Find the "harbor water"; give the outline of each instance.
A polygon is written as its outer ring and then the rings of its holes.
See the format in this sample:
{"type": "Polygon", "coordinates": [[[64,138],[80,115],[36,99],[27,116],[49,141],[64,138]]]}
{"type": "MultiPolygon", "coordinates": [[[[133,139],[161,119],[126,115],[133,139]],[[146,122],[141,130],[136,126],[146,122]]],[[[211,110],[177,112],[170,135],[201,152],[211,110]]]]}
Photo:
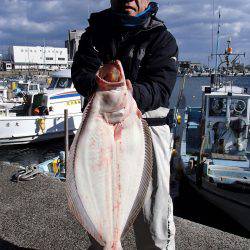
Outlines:
{"type": "MultiPolygon", "coordinates": [[[[185,106],[196,107],[200,107],[201,105],[202,93],[202,86],[210,86],[210,77],[186,77],[185,85],[184,90],[184,102],[185,106]]],[[[233,81],[234,85],[246,88],[248,88],[248,93],[250,93],[250,76],[242,76],[236,77],[238,76],[234,77],[224,77],[223,80],[228,81],[233,81]]],[[[177,100],[179,93],[180,88],[182,84],[183,79],[182,77],[178,77],[177,82],[173,91],[170,101],[170,107],[173,108],[176,106],[177,100]]]]}

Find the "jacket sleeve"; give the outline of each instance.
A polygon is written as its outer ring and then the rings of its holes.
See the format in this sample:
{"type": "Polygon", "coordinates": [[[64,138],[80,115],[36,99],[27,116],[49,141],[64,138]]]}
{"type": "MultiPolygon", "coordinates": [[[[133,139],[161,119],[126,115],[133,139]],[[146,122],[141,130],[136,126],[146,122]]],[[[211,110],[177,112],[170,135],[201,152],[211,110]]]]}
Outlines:
{"type": "Polygon", "coordinates": [[[169,99],[175,84],[177,76],[177,63],[178,49],[175,38],[166,30],[156,38],[148,52],[147,52],[144,60],[139,71],[137,81],[133,85],[133,95],[136,101],[138,106],[142,113],[162,107],[168,107],[169,103],[169,99]]]}
{"type": "Polygon", "coordinates": [[[94,93],[97,87],[95,80],[95,76],[101,64],[101,62],[98,56],[98,52],[93,45],[93,41],[91,32],[88,28],[82,36],[80,40],[78,50],[75,55],[71,71],[72,79],[75,87],[78,93],[85,97],[89,97],[90,95],[94,93]]]}

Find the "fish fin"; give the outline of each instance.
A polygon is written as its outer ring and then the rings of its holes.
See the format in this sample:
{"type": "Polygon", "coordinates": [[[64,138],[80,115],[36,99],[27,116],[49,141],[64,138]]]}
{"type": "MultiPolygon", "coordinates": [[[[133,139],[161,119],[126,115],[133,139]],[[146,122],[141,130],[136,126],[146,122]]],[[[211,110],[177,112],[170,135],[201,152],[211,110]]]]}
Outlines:
{"type": "Polygon", "coordinates": [[[132,208],[128,219],[123,231],[121,238],[123,238],[129,229],[133,224],[141,209],[144,203],[146,194],[148,190],[149,184],[151,180],[152,176],[153,164],[154,161],[153,146],[150,130],[146,121],[142,119],[143,128],[145,140],[145,154],[144,167],[143,174],[140,185],[138,193],[132,208]]]}
{"type": "Polygon", "coordinates": [[[66,167],[71,170],[67,170],[66,187],[66,195],[68,199],[68,202],[69,208],[71,212],[76,218],[81,225],[85,228],[92,237],[96,239],[99,244],[103,246],[105,245],[105,243],[102,239],[102,238],[98,233],[98,231],[95,226],[91,221],[85,209],[77,192],[77,187],[75,179],[74,168],[75,163],[74,159],[76,159],[75,155],[76,153],[76,148],[78,144],[80,136],[83,131],[85,127],[85,124],[87,120],[90,113],[91,108],[94,97],[94,95],[93,95],[86,107],[83,113],[82,122],[82,123],[79,128],[70,149],[70,154],[67,163],[66,167]]]}

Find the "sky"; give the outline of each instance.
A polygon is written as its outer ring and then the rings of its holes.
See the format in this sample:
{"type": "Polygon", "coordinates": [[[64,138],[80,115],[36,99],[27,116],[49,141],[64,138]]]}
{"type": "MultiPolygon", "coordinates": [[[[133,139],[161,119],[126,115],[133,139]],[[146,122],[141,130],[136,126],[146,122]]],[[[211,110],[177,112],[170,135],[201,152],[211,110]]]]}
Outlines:
{"type": "MultiPolygon", "coordinates": [[[[212,23],[214,23],[214,32],[216,41],[218,17],[219,9],[221,12],[221,31],[219,41],[220,52],[224,49],[226,40],[231,36],[234,52],[246,52],[246,58],[241,61],[247,64],[250,64],[250,4],[249,0],[156,0],[160,6],[158,14],[158,18],[162,19],[171,33],[175,36],[179,46],[180,54],[180,60],[191,60],[195,62],[200,62],[208,64],[208,58],[212,48],[212,23]],[[213,15],[213,1],[215,6],[215,15],[213,15]]],[[[107,0],[0,0],[0,53],[6,51],[10,45],[42,45],[57,46],[64,47],[64,42],[67,38],[67,33],[69,29],[83,29],[87,27],[90,13],[99,11],[109,7],[111,1],[107,0]]]]}

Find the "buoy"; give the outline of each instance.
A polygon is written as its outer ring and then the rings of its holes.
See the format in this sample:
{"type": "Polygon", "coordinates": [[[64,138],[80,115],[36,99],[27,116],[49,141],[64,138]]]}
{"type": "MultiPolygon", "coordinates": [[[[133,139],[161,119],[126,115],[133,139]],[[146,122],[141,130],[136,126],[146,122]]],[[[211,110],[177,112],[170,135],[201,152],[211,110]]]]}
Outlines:
{"type": "Polygon", "coordinates": [[[177,124],[180,125],[182,120],[181,115],[179,113],[177,116],[177,124]]]}
{"type": "Polygon", "coordinates": [[[228,47],[227,52],[228,54],[232,54],[233,52],[233,48],[232,47],[228,47]]]}

